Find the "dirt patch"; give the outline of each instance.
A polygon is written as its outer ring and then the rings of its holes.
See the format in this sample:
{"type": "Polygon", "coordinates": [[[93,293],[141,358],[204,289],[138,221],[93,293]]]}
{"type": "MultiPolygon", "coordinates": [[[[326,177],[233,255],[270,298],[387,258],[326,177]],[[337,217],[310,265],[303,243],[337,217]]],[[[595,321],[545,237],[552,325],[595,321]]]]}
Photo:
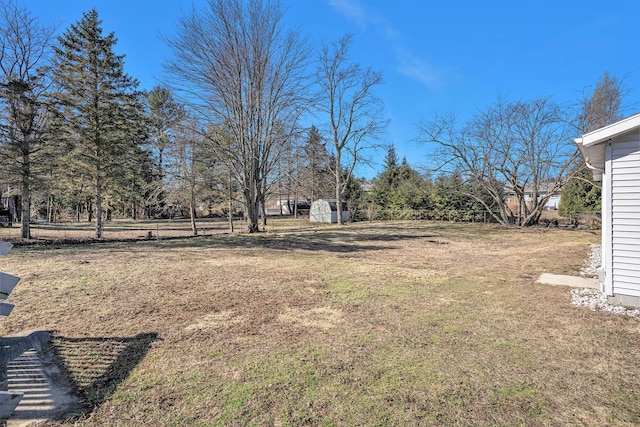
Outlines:
{"type": "Polygon", "coordinates": [[[227,310],[221,312],[208,314],[198,320],[198,322],[185,327],[185,330],[190,331],[199,330],[227,328],[231,326],[240,324],[245,320],[243,316],[237,314],[232,310],[227,310]]]}
{"type": "Polygon", "coordinates": [[[305,310],[294,308],[290,308],[278,316],[278,320],[283,323],[297,326],[305,328],[312,328],[324,330],[329,330],[335,328],[336,326],[344,321],[341,310],[336,309],[329,307],[320,307],[305,310]]]}

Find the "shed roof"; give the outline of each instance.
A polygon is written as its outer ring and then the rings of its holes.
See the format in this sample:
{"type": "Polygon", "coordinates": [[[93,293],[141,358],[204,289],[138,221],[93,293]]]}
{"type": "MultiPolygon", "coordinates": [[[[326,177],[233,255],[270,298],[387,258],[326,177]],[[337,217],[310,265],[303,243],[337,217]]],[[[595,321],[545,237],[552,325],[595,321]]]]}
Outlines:
{"type": "Polygon", "coordinates": [[[573,139],[584,156],[588,167],[592,169],[594,179],[598,181],[602,179],[602,173],[604,169],[605,161],[605,143],[626,134],[634,131],[640,129],[640,113],[639,113],[612,124],[588,133],[579,138],[573,139]]]}

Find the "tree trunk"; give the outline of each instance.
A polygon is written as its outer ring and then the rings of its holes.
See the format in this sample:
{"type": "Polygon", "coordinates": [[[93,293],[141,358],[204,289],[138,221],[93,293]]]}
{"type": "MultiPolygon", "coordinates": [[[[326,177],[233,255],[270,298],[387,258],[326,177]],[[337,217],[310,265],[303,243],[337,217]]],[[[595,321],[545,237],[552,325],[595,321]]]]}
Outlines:
{"type": "Polygon", "coordinates": [[[247,200],[246,203],[247,212],[246,213],[247,217],[248,229],[249,233],[254,233],[259,231],[258,218],[258,202],[255,200],[247,200]]]}
{"type": "Polygon", "coordinates": [[[266,198],[266,194],[265,194],[267,186],[266,183],[266,178],[260,182],[260,184],[257,188],[257,193],[259,202],[261,207],[262,215],[262,219],[263,231],[267,224],[266,198]]]}
{"type": "Polygon", "coordinates": [[[94,212],[93,211],[93,207],[91,199],[88,199],[86,202],[87,218],[87,222],[91,223],[92,221],[93,223],[93,216],[94,212]]]}
{"type": "Polygon", "coordinates": [[[96,211],[96,221],[95,236],[98,240],[103,238],[103,221],[102,214],[101,187],[97,177],[96,182],[96,193],[95,197],[96,211]]]}
{"type": "Polygon", "coordinates": [[[23,161],[21,182],[22,188],[21,224],[21,239],[31,239],[30,229],[31,199],[29,179],[30,175],[30,162],[28,150],[25,153],[23,150],[22,161],[23,161]]]}
{"type": "Polygon", "coordinates": [[[23,182],[25,177],[23,177],[22,203],[21,210],[21,239],[31,239],[30,228],[30,222],[31,198],[30,191],[28,183],[23,182]]]}
{"type": "Polygon", "coordinates": [[[231,171],[229,168],[228,173],[228,197],[229,203],[228,207],[229,209],[228,213],[229,219],[229,229],[230,233],[234,232],[233,218],[232,201],[232,180],[231,171]]]}
{"type": "Polygon", "coordinates": [[[229,198],[229,208],[228,212],[229,228],[229,232],[232,233],[234,232],[233,216],[232,205],[232,200],[233,199],[229,198]]]}
{"type": "Polygon", "coordinates": [[[47,219],[48,223],[55,223],[56,220],[55,215],[56,210],[55,207],[55,196],[51,193],[48,198],[48,208],[47,219]]]}
{"type": "Polygon", "coordinates": [[[258,208],[259,202],[255,194],[255,187],[251,188],[251,185],[250,188],[244,191],[245,201],[246,210],[245,215],[247,221],[248,229],[248,233],[254,233],[259,231],[259,210],[258,208]]]}
{"type": "Polygon", "coordinates": [[[339,225],[343,225],[342,210],[342,199],[341,201],[342,187],[341,165],[340,163],[341,161],[339,151],[336,155],[336,165],[335,169],[336,187],[336,200],[337,218],[337,222],[339,225]]]}
{"type": "Polygon", "coordinates": [[[195,190],[193,185],[191,185],[190,188],[190,218],[192,233],[194,236],[198,236],[196,221],[195,222],[196,217],[195,202],[195,190]]]}
{"type": "Polygon", "coordinates": [[[245,198],[247,223],[248,223],[248,232],[251,233],[259,232],[259,208],[260,196],[258,186],[258,182],[255,177],[258,175],[259,167],[257,160],[253,159],[252,172],[245,183],[245,187],[244,194],[245,198]]]}

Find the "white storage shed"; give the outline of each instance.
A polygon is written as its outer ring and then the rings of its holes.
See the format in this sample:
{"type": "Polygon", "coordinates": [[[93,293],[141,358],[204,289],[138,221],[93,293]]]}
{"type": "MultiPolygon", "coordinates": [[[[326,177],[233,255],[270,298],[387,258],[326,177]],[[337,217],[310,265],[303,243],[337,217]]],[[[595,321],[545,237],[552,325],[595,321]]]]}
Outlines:
{"type": "MultiPolygon", "coordinates": [[[[337,223],[338,221],[336,200],[328,200],[320,199],[311,203],[310,212],[309,211],[310,222],[331,223],[337,223]]],[[[349,216],[349,212],[343,210],[342,217],[343,222],[348,222],[350,218],[349,216]]],[[[345,203],[343,202],[342,206],[345,207],[345,203]]]]}
{"type": "Polygon", "coordinates": [[[609,296],[610,302],[627,306],[640,307],[640,113],[587,134],[574,140],[580,149],[588,166],[592,169],[594,179],[602,182],[602,267],[600,273],[601,290],[609,296]]]}

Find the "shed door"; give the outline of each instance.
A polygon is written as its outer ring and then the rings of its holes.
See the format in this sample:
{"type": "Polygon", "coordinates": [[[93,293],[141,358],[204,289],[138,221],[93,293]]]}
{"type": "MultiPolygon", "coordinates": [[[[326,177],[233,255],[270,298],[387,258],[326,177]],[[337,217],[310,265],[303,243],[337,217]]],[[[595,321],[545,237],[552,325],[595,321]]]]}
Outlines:
{"type": "Polygon", "coordinates": [[[640,296],[640,143],[638,134],[634,133],[620,139],[611,145],[611,184],[612,246],[612,270],[613,294],[640,296]]]}

